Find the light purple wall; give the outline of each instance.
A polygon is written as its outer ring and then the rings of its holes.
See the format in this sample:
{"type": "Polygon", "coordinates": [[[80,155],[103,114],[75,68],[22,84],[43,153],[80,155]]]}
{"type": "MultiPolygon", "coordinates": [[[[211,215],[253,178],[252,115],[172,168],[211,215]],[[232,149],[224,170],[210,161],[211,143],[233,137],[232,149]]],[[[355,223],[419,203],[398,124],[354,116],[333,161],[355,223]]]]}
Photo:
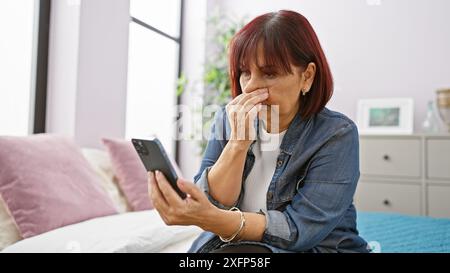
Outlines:
{"type": "Polygon", "coordinates": [[[450,0],[348,0],[344,1],[326,0],[282,0],[272,1],[250,0],[209,0],[223,13],[236,18],[246,16],[250,19],[261,14],[282,9],[291,9],[303,14],[314,27],[324,49],[334,75],[336,88],[333,98],[327,107],[344,113],[356,121],[356,107],[358,99],[373,98],[412,97],[415,102],[415,132],[419,131],[427,110],[427,101],[434,99],[434,93],[437,88],[450,87],[450,18],[447,14],[450,10],[450,0]]]}
{"type": "Polygon", "coordinates": [[[100,145],[100,138],[105,136],[121,138],[125,137],[125,125],[127,82],[128,54],[129,6],[129,0],[84,0],[81,7],[80,28],[80,36],[78,74],[78,86],[77,107],[76,140],[85,146],[95,147],[100,145]]]}
{"type": "Polygon", "coordinates": [[[54,1],[52,8],[49,63],[47,132],[61,134],[73,137],[80,146],[87,147],[101,147],[100,137],[124,137],[125,131],[125,118],[127,75],[129,8],[129,0],[74,0],[72,1],[54,1]]]}
{"type": "MultiPolygon", "coordinates": [[[[205,62],[205,52],[206,45],[205,41],[207,12],[207,0],[186,0],[185,4],[184,25],[182,69],[189,81],[187,91],[181,96],[182,104],[186,105],[191,109],[202,103],[200,98],[192,94],[199,94],[201,99],[203,84],[202,80],[204,71],[203,66],[205,62]],[[198,92],[191,92],[195,90],[198,92]]],[[[201,159],[199,151],[199,146],[196,141],[186,140],[181,140],[179,148],[179,161],[184,177],[188,179],[192,179],[198,170],[200,166],[201,159]]]]}
{"type": "Polygon", "coordinates": [[[77,71],[78,67],[79,24],[80,10],[80,4],[75,4],[69,5],[67,1],[54,1],[52,4],[52,9],[50,21],[49,47],[47,105],[46,132],[55,133],[73,136],[75,132],[76,99],[78,75],[77,71]]]}

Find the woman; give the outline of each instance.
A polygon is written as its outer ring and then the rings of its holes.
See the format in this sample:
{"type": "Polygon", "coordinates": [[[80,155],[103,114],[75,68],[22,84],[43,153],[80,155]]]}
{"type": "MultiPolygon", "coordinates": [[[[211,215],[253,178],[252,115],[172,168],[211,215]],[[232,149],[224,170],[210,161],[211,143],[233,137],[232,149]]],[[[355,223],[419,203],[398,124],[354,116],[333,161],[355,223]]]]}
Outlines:
{"type": "Polygon", "coordinates": [[[331,97],[333,86],[331,73],[318,39],[307,19],[294,11],[280,11],[259,16],[245,26],[235,35],[230,44],[229,65],[233,99],[225,108],[217,112],[200,170],[194,179],[196,184],[180,179],[177,185],[190,196],[184,200],[178,197],[160,172],[149,173],[149,193],[154,206],[168,225],[197,225],[206,231],[191,245],[190,252],[367,252],[367,243],[358,235],[353,197],[359,177],[358,138],[357,128],[352,121],[342,114],[328,110],[325,106],[331,97]]]}

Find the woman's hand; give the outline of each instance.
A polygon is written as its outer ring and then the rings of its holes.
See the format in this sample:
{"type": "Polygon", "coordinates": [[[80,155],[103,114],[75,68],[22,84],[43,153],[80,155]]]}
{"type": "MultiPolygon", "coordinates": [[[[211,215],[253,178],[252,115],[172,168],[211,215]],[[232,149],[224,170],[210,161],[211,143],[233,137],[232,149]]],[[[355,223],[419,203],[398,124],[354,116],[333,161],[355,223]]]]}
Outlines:
{"type": "Polygon", "coordinates": [[[242,93],[226,105],[227,116],[231,126],[231,130],[230,141],[235,144],[247,149],[256,137],[256,133],[253,124],[254,121],[260,108],[261,103],[269,97],[268,89],[264,88],[265,89],[258,89],[249,93],[242,93]]]}
{"type": "MultiPolygon", "coordinates": [[[[177,183],[181,190],[188,195],[184,200],[180,198],[161,172],[156,171],[156,174],[149,171],[149,194],[155,208],[159,213],[163,220],[168,225],[194,225],[198,226],[204,230],[209,231],[226,238],[235,233],[239,229],[241,218],[239,212],[235,211],[222,210],[216,207],[209,201],[204,193],[193,183],[180,178],[177,183]]],[[[264,232],[266,223],[264,215],[253,213],[245,213],[246,222],[246,226],[239,235],[240,239],[260,241],[264,232]]]]}
{"type": "Polygon", "coordinates": [[[183,179],[178,179],[177,184],[181,191],[185,192],[187,196],[184,200],[176,193],[161,171],[157,171],[155,172],[148,172],[148,186],[149,196],[155,208],[159,213],[163,220],[168,225],[195,225],[203,228],[207,221],[218,209],[211,203],[203,192],[193,183],[183,179]]]}

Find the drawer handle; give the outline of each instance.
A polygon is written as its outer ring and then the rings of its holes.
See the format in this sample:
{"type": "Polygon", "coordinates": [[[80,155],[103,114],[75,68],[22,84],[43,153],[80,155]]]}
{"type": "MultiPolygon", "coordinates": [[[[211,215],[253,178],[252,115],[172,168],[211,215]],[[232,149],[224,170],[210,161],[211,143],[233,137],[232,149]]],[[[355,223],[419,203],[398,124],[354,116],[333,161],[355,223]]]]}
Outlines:
{"type": "Polygon", "coordinates": [[[386,154],[386,155],[383,156],[383,159],[386,161],[390,161],[390,156],[386,154]]]}
{"type": "Polygon", "coordinates": [[[386,206],[390,206],[391,204],[391,202],[387,199],[386,198],[383,202],[384,205],[386,206]]]}

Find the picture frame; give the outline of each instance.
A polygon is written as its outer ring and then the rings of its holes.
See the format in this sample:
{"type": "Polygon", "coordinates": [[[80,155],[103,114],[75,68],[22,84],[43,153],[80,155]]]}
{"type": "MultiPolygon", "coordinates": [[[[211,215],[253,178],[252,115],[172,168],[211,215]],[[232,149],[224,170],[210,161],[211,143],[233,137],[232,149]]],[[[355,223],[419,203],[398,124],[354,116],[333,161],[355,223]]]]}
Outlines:
{"type": "Polygon", "coordinates": [[[357,121],[358,129],[360,134],[378,135],[383,134],[394,135],[409,134],[413,134],[414,102],[412,98],[384,98],[382,99],[362,99],[358,101],[357,114],[357,121]]]}

